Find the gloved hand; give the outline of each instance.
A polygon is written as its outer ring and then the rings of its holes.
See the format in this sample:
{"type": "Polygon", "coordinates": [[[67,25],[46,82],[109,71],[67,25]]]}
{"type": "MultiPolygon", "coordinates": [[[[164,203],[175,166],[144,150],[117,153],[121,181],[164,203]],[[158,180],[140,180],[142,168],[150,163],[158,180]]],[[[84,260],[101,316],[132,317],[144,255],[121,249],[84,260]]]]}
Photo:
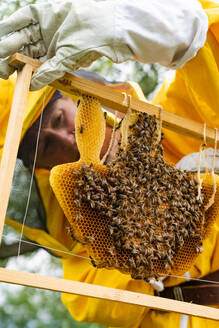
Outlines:
{"type": "Polygon", "coordinates": [[[122,1],[108,0],[103,1],[87,0],[66,0],[59,3],[55,2],[27,6],[19,10],[7,19],[0,23],[0,59],[0,77],[7,79],[14,70],[7,64],[7,57],[18,51],[31,57],[39,59],[44,62],[37,74],[33,77],[31,86],[32,90],[41,88],[64,75],[68,71],[72,71],[80,67],[87,67],[95,60],[103,55],[117,63],[129,60],[134,60],[146,63],[158,62],[163,65],[174,68],[182,66],[185,62],[193,57],[205,41],[208,24],[207,17],[197,0],[172,0],[168,2],[161,0],[144,1],[140,0],[126,0],[122,1]]]}

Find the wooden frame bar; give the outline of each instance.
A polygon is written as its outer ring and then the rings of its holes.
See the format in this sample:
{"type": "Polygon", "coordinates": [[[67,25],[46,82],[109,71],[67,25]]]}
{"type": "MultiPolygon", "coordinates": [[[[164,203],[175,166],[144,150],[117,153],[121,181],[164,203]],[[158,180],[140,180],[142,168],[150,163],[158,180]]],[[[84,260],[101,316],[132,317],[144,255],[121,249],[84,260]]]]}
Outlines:
{"type": "MultiPolygon", "coordinates": [[[[104,86],[67,73],[66,75],[50,84],[59,90],[71,94],[77,91],[92,96],[100,100],[101,104],[105,106],[125,113],[127,110],[127,105],[124,105],[124,95],[111,89],[110,87],[104,86]]],[[[168,129],[186,136],[202,141],[203,139],[203,132],[204,128],[203,124],[197,122],[174,114],[169,112],[164,108],[162,112],[162,126],[168,129]]],[[[151,115],[155,115],[159,118],[160,108],[147,102],[132,98],[131,107],[134,110],[142,112],[146,112],[151,115]]],[[[14,67],[21,67],[22,64],[27,64],[33,65],[33,68],[36,69],[41,66],[41,62],[17,53],[11,57],[10,62],[14,67]]],[[[206,140],[209,145],[214,145],[215,141],[215,130],[211,128],[206,127],[206,140]]]]}
{"type": "Polygon", "coordinates": [[[17,80],[14,94],[10,117],[9,119],[6,137],[1,161],[0,170],[0,245],[3,229],[8,203],[10,192],[14,171],[17,155],[22,128],[25,110],[26,106],[30,83],[32,75],[33,69],[32,65],[26,63],[21,71],[18,72],[17,80]]]}
{"type": "Polygon", "coordinates": [[[201,317],[210,319],[219,320],[219,310],[214,308],[179,301],[138,293],[117,289],[95,285],[58,278],[45,276],[37,274],[29,273],[1,268],[0,271],[0,281],[7,283],[22,285],[37,288],[66,293],[79,295],[89,297],[96,298],[141,306],[144,306],[159,310],[168,311],[201,317]]]}
{"type": "MultiPolygon", "coordinates": [[[[201,317],[210,319],[219,320],[219,310],[214,308],[148,295],[89,284],[30,273],[0,268],[0,282],[22,285],[30,287],[80,295],[90,297],[148,307],[159,310],[168,311],[201,317]]],[[[19,72],[15,91],[13,104],[11,112],[0,170],[0,241],[1,239],[4,222],[12,180],[22,126],[23,118],[32,72],[39,67],[42,63],[16,53],[11,59],[11,64],[19,68],[24,66],[21,72],[19,72]]],[[[101,102],[105,106],[125,112],[128,108],[123,105],[123,95],[108,88],[66,73],[64,77],[52,83],[52,85],[60,90],[71,93],[78,89],[81,92],[98,98],[101,102]]],[[[163,110],[163,126],[180,133],[202,140],[202,132],[203,128],[201,124],[180,117],[163,110]]],[[[132,108],[136,110],[148,113],[158,115],[157,107],[147,103],[132,98],[132,108]]],[[[214,144],[214,129],[207,129],[206,134],[208,143],[214,144]]]]}

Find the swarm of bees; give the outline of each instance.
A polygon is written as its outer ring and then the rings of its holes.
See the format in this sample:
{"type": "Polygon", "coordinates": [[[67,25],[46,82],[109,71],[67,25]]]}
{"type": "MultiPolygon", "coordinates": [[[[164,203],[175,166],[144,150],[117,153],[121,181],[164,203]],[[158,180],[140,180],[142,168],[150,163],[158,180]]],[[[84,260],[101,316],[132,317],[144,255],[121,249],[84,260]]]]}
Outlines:
{"type": "MultiPolygon", "coordinates": [[[[80,172],[75,171],[76,188],[74,190],[74,203],[79,221],[81,216],[80,207],[87,206],[92,211],[98,213],[98,217],[106,222],[106,232],[110,237],[110,245],[104,250],[106,255],[104,261],[98,263],[91,257],[92,265],[99,267],[115,267],[126,273],[130,273],[133,278],[146,280],[158,277],[161,272],[170,273],[174,265],[174,259],[177,252],[184,247],[186,242],[191,239],[195,240],[195,252],[200,253],[202,249],[202,244],[203,198],[197,199],[198,193],[197,183],[191,172],[181,171],[166,163],[163,158],[163,149],[161,143],[163,135],[159,141],[156,116],[151,116],[142,112],[135,123],[130,126],[127,147],[122,148],[120,143],[115,159],[107,166],[108,172],[105,176],[91,165],[83,165],[80,172]]],[[[95,243],[95,236],[87,236],[83,241],[90,244],[95,243]]]]}

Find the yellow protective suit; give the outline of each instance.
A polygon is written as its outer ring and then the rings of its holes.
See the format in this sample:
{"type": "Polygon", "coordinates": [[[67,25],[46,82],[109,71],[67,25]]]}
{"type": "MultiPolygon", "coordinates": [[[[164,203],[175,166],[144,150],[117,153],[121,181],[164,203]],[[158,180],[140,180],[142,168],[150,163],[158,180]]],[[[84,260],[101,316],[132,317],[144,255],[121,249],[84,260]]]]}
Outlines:
{"type": "MultiPolygon", "coordinates": [[[[213,128],[215,127],[219,128],[219,74],[218,70],[219,66],[219,5],[211,1],[200,1],[204,8],[209,20],[209,31],[207,36],[207,40],[204,46],[198,53],[196,57],[190,61],[182,68],[176,72],[175,77],[170,80],[165,82],[162,87],[153,100],[153,104],[160,104],[167,110],[182,116],[204,123],[208,126],[213,128]]],[[[218,322],[210,320],[201,319],[196,317],[188,317],[183,315],[142,308],[129,305],[124,305],[100,300],[88,299],[83,297],[71,295],[63,295],[62,298],[65,305],[77,320],[90,321],[96,321],[104,325],[112,327],[121,327],[162,328],[166,327],[211,328],[218,327],[218,322]]],[[[111,287],[152,294],[153,290],[149,285],[140,281],[135,281],[126,276],[116,271],[98,270],[89,265],[86,259],[85,260],[72,258],[63,259],[64,278],[111,287]]],[[[194,278],[200,278],[209,273],[219,270],[219,218],[211,235],[204,243],[204,250],[190,270],[190,276],[194,278]]],[[[165,129],[165,135],[164,146],[166,159],[171,163],[175,163],[185,155],[190,153],[199,151],[200,142],[190,138],[185,137],[165,129]]],[[[184,280],[174,277],[170,277],[164,283],[165,286],[172,286],[180,284],[184,280]]],[[[86,256],[86,252],[83,246],[77,245],[74,252],[82,256],[86,256]]]]}
{"type": "MultiPolygon", "coordinates": [[[[219,127],[219,119],[217,114],[219,106],[219,75],[218,71],[219,59],[219,5],[210,1],[201,1],[204,8],[209,18],[209,29],[207,42],[194,59],[187,63],[183,68],[179,70],[171,81],[166,82],[153,100],[154,104],[161,104],[165,109],[207,124],[210,127],[219,127]]],[[[25,226],[24,235],[30,239],[45,246],[69,252],[69,254],[54,251],[55,255],[62,256],[64,278],[94,284],[144,293],[153,294],[153,288],[145,282],[131,279],[130,276],[122,274],[116,270],[96,269],[90,264],[84,245],[76,244],[72,249],[72,242],[66,230],[68,224],[57,202],[49,185],[49,171],[38,169],[35,173],[46,213],[46,224],[48,231],[25,226]]],[[[71,295],[63,294],[62,300],[75,319],[81,321],[98,322],[105,326],[114,327],[127,327],[156,328],[171,327],[214,328],[218,327],[218,322],[201,319],[195,317],[189,318],[183,315],[164,312],[128,305],[71,295]]],[[[211,235],[204,243],[204,250],[190,270],[190,277],[200,278],[209,273],[219,269],[219,221],[211,235]]],[[[199,149],[199,142],[182,136],[166,130],[164,145],[166,158],[174,164],[183,156],[199,149]]],[[[31,99],[25,119],[23,133],[27,130],[39,115],[41,109],[32,105],[31,99]],[[34,115],[27,114],[36,111],[34,115]]],[[[9,100],[12,96],[12,83],[8,81],[1,81],[4,88],[0,87],[0,97],[5,99],[8,90],[9,100]]],[[[10,105],[10,100],[1,103],[4,110],[0,112],[0,122],[6,124],[7,120],[7,109],[10,105]]],[[[165,280],[165,286],[172,286],[182,283],[186,279],[171,277],[165,280]]],[[[19,231],[22,225],[11,218],[7,218],[6,222],[19,231]]],[[[4,130],[0,130],[0,150],[4,141],[4,130]]],[[[47,103],[53,91],[47,87],[48,94],[45,98],[47,103]]],[[[38,93],[37,99],[43,99],[42,93],[38,93]]],[[[35,99],[34,104],[40,104],[35,99]]]]}

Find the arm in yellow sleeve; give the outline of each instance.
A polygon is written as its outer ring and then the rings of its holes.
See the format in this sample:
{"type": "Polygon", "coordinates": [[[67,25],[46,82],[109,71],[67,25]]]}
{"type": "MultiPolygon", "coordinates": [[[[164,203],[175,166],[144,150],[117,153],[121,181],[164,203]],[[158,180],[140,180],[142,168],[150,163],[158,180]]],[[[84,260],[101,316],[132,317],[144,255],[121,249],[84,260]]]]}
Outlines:
{"type": "MultiPolygon", "coordinates": [[[[206,123],[207,127],[215,128],[219,128],[219,117],[218,113],[219,109],[219,57],[219,4],[212,1],[200,1],[208,17],[209,27],[206,41],[204,46],[200,49],[195,58],[189,61],[180,69],[176,73],[174,77],[164,82],[163,86],[153,99],[153,103],[161,105],[166,110],[201,123],[206,123]]],[[[164,130],[165,138],[163,143],[165,152],[165,158],[172,163],[176,163],[184,156],[191,153],[199,151],[200,142],[190,138],[182,136],[169,130],[164,130]]]]}
{"type": "MultiPolygon", "coordinates": [[[[79,321],[96,322],[105,326],[122,327],[130,328],[139,327],[139,325],[148,310],[147,308],[140,307],[126,304],[85,297],[76,295],[63,294],[61,299],[73,317],[79,321]]],[[[74,254],[85,258],[73,256],[62,260],[63,266],[63,278],[102,286],[126,290],[153,295],[153,288],[147,283],[143,281],[134,280],[128,275],[123,274],[116,270],[98,269],[94,268],[91,264],[86,251],[84,247],[79,244],[77,244],[73,250],[74,254]]]]}

